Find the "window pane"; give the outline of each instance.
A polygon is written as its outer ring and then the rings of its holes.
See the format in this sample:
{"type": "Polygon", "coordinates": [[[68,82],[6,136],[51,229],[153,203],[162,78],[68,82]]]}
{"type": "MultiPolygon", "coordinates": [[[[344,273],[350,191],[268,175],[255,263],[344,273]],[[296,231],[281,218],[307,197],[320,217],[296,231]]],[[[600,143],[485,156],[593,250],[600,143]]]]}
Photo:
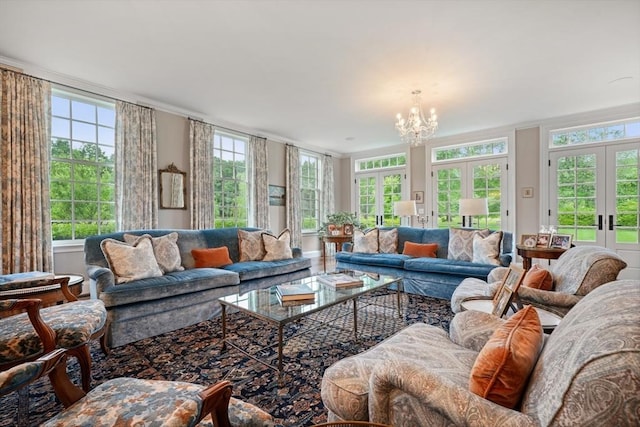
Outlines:
{"type": "Polygon", "coordinates": [[[101,107],[97,107],[98,119],[98,124],[110,127],[115,127],[115,109],[109,109],[101,107]]]}
{"type": "Polygon", "coordinates": [[[79,140],[89,142],[96,142],[96,126],[90,124],[79,122],[72,121],[72,136],[74,140],[79,140]]]}
{"type": "Polygon", "coordinates": [[[70,101],[64,98],[56,96],[52,96],[51,101],[51,115],[68,118],[70,117],[70,101]]]}
{"type": "Polygon", "coordinates": [[[51,128],[52,126],[51,132],[52,138],[60,138],[69,139],[71,136],[71,124],[70,120],[53,117],[51,120],[51,128]]]}
{"type": "Polygon", "coordinates": [[[96,121],[96,106],[86,103],[78,101],[72,101],[71,106],[72,116],[74,120],[78,120],[83,121],[95,123],[96,121]]]}

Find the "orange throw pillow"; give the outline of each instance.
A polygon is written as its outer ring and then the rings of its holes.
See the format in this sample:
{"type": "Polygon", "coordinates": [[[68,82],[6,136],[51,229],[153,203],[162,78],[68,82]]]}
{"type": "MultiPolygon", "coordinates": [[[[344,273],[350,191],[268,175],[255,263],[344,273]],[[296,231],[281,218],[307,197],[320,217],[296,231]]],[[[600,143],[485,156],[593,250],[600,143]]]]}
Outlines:
{"type": "Polygon", "coordinates": [[[438,244],[434,243],[430,243],[424,244],[407,241],[404,245],[403,254],[415,257],[429,257],[436,258],[437,254],[438,244]]]}
{"type": "Polygon", "coordinates": [[[550,271],[540,267],[538,264],[534,264],[526,273],[523,279],[522,285],[528,287],[548,291],[552,290],[553,286],[553,277],[550,271]]]}
{"type": "Polygon", "coordinates": [[[193,249],[191,252],[194,259],[196,268],[217,268],[232,264],[233,262],[230,258],[228,247],[224,246],[222,247],[199,249],[193,249]]]}
{"type": "Polygon", "coordinates": [[[479,353],[471,370],[469,387],[471,392],[502,406],[513,409],[519,404],[529,376],[535,365],[543,344],[543,332],[537,312],[532,306],[527,306],[515,314],[496,330],[479,353]]]}

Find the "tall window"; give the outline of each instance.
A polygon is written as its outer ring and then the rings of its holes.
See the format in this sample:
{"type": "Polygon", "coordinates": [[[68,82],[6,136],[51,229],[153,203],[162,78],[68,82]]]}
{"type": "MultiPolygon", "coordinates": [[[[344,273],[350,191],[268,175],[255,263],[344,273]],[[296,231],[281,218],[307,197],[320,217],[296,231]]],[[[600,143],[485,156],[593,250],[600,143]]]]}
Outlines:
{"type": "Polygon", "coordinates": [[[214,228],[231,227],[243,227],[248,226],[249,193],[248,188],[247,153],[248,139],[242,136],[216,131],[214,137],[214,228]]]}
{"type": "Polygon", "coordinates": [[[82,239],[91,235],[111,232],[115,231],[115,104],[101,100],[53,89],[51,101],[51,166],[50,173],[51,187],[50,192],[53,241],[82,239]]]}
{"type": "Polygon", "coordinates": [[[301,178],[301,196],[302,218],[302,232],[316,232],[320,226],[321,222],[320,213],[320,200],[322,188],[321,185],[321,161],[319,157],[309,153],[301,152],[300,156],[301,178]]]}

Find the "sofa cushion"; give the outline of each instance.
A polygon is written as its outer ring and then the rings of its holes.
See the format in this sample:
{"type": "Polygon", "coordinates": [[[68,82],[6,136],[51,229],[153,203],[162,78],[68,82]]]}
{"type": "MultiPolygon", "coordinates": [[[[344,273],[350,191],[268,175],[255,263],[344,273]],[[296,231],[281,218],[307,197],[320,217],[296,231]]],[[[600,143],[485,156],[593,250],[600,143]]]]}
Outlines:
{"type": "Polygon", "coordinates": [[[483,264],[492,264],[497,266],[501,265],[500,258],[500,251],[503,232],[497,231],[484,238],[478,233],[473,235],[473,244],[472,262],[483,264]]]}
{"type": "Polygon", "coordinates": [[[537,312],[532,306],[525,306],[497,329],[479,353],[471,371],[469,387],[470,391],[507,408],[515,408],[520,401],[523,392],[527,384],[529,376],[536,363],[544,341],[544,335],[537,312]]]}
{"type": "Polygon", "coordinates": [[[264,232],[263,230],[253,231],[238,229],[237,233],[240,258],[240,262],[251,261],[258,261],[264,259],[265,251],[262,236],[264,232]]]}
{"type": "Polygon", "coordinates": [[[162,276],[162,271],[159,266],[154,255],[152,241],[150,236],[141,236],[132,246],[124,242],[109,238],[102,241],[101,246],[110,268],[114,273],[116,283],[124,283],[146,278],[162,276]]]}
{"type": "Polygon", "coordinates": [[[392,267],[403,268],[405,260],[410,259],[410,256],[399,254],[363,254],[355,253],[349,258],[349,262],[365,265],[371,265],[387,267],[392,267]]]}
{"type": "Polygon", "coordinates": [[[478,234],[483,237],[487,237],[490,233],[489,229],[480,230],[451,228],[449,231],[448,254],[448,259],[463,261],[473,261],[473,241],[474,235],[478,234]]]}
{"type": "Polygon", "coordinates": [[[364,232],[358,229],[354,230],[353,243],[353,252],[364,253],[378,253],[379,247],[378,239],[379,237],[379,230],[376,228],[364,232]]]}
{"type": "Polygon", "coordinates": [[[265,251],[265,255],[262,260],[265,261],[270,261],[288,259],[293,258],[292,251],[290,246],[291,236],[289,229],[284,229],[277,237],[269,233],[262,233],[262,238],[265,251]]]}
{"type": "Polygon", "coordinates": [[[221,247],[212,248],[192,249],[191,253],[194,259],[196,268],[218,268],[226,266],[233,263],[230,258],[228,249],[225,245],[221,247]]]}
{"type": "MultiPolygon", "coordinates": [[[[153,247],[154,255],[159,266],[164,273],[175,271],[181,271],[185,269],[181,264],[181,258],[179,249],[177,245],[178,234],[176,231],[171,233],[157,237],[153,237],[148,234],[144,234],[143,236],[151,237],[153,247]]],[[[125,242],[132,245],[142,236],[125,233],[123,237],[125,242]]]]}
{"type": "Polygon", "coordinates": [[[485,264],[477,264],[470,262],[436,258],[412,258],[405,260],[404,265],[405,270],[435,273],[439,273],[461,275],[469,277],[476,277],[485,279],[489,273],[496,266],[485,264]]]}
{"type": "Polygon", "coordinates": [[[403,254],[408,255],[414,257],[426,257],[437,258],[438,243],[417,243],[406,241],[404,247],[403,254]]]}
{"type": "Polygon", "coordinates": [[[379,229],[379,235],[378,239],[379,245],[379,253],[398,253],[398,230],[395,228],[388,230],[379,229]]]}
{"type": "Polygon", "coordinates": [[[553,277],[550,271],[540,267],[538,264],[534,264],[526,273],[523,279],[522,286],[538,289],[549,291],[553,289],[553,277]]]}
{"type": "Polygon", "coordinates": [[[241,281],[244,281],[294,272],[311,267],[309,258],[291,258],[291,259],[268,261],[252,261],[235,263],[224,268],[225,270],[234,272],[238,274],[241,281]]]}

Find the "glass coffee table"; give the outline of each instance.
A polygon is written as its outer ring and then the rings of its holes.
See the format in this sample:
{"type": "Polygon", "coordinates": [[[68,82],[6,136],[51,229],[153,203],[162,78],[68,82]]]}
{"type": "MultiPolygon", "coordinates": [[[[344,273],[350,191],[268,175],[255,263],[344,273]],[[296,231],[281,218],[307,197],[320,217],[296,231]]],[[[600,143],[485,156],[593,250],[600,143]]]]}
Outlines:
{"type": "Polygon", "coordinates": [[[311,288],[315,295],[315,299],[312,303],[295,305],[283,304],[278,299],[275,286],[265,289],[253,290],[243,294],[235,294],[223,297],[218,300],[221,305],[223,350],[228,344],[253,359],[275,369],[271,364],[259,359],[242,348],[230,341],[227,336],[227,308],[233,308],[251,316],[262,320],[278,327],[278,361],[277,368],[278,372],[282,373],[283,331],[285,326],[304,317],[338,304],[349,301],[353,301],[353,322],[354,336],[357,340],[357,303],[358,297],[389,286],[395,283],[397,292],[397,302],[398,316],[401,317],[401,303],[402,281],[398,277],[367,273],[345,272],[364,281],[361,286],[342,289],[334,289],[318,281],[318,276],[313,276],[303,279],[287,282],[287,284],[305,284],[311,288]]]}

